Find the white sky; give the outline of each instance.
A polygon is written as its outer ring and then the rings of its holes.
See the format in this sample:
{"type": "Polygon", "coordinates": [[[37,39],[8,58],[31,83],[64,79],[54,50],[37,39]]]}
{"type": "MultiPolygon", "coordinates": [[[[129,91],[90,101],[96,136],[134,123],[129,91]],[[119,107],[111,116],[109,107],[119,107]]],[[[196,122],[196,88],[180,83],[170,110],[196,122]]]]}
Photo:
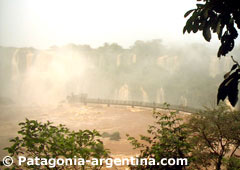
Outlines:
{"type": "Polygon", "coordinates": [[[197,0],[120,0],[0,0],[0,45],[5,46],[26,47],[47,48],[52,45],[62,45],[70,43],[81,44],[88,44],[93,47],[97,47],[101,45],[105,42],[111,43],[115,42],[125,47],[132,45],[137,40],[142,40],[163,39],[164,43],[175,42],[206,42],[200,34],[182,34],[182,30],[186,20],[183,16],[189,9],[195,8],[197,0]]]}

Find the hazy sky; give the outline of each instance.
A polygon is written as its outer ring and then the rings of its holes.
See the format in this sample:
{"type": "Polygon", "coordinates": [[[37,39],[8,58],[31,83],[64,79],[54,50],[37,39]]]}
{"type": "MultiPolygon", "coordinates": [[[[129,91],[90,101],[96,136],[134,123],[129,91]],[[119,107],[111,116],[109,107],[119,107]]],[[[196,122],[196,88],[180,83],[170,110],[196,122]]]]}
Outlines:
{"type": "Polygon", "coordinates": [[[100,46],[105,42],[115,42],[125,47],[131,45],[137,40],[163,39],[164,43],[175,42],[193,42],[197,41],[205,43],[201,34],[181,34],[186,21],[183,16],[187,10],[195,8],[196,0],[147,0],[0,0],[0,46],[6,46],[27,47],[46,48],[52,45],[62,45],[70,43],[81,44],[88,44],[94,47],[100,46]]]}

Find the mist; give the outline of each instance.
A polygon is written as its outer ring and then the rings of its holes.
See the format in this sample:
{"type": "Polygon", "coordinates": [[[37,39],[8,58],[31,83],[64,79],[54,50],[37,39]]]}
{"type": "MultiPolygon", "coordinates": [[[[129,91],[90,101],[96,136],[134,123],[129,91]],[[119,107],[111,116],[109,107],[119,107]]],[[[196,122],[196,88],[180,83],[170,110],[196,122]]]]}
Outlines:
{"type": "Polygon", "coordinates": [[[1,98],[9,99],[12,103],[24,105],[44,105],[57,104],[61,102],[66,102],[66,96],[73,94],[87,94],[89,98],[94,98],[139,101],[175,104],[200,108],[200,107],[216,103],[217,87],[223,78],[223,74],[230,69],[232,62],[229,56],[219,60],[216,56],[217,49],[208,47],[202,44],[174,45],[168,46],[164,45],[162,40],[156,39],[157,40],[144,41],[138,40],[129,48],[124,48],[115,43],[111,44],[106,43],[99,47],[93,48],[88,45],[82,45],[70,44],[63,46],[53,46],[45,50],[30,48],[0,47],[0,78],[1,82],[0,89],[0,94],[1,98]]]}

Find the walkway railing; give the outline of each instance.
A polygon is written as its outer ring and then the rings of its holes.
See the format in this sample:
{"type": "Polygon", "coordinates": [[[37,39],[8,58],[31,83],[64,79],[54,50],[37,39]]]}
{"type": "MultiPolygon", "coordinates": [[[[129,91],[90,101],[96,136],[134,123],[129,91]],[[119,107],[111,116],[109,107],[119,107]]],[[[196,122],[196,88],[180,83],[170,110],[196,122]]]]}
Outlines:
{"type": "Polygon", "coordinates": [[[172,105],[166,106],[166,104],[162,104],[153,102],[146,102],[132,101],[120,100],[102,99],[95,99],[91,98],[83,97],[80,95],[70,95],[72,96],[68,96],[67,99],[69,103],[84,103],[86,106],[88,103],[93,104],[105,104],[109,106],[112,105],[120,105],[136,107],[144,107],[156,109],[165,109],[169,108],[170,110],[174,110],[186,112],[191,113],[196,113],[200,110],[194,108],[178,105],[172,105]]]}

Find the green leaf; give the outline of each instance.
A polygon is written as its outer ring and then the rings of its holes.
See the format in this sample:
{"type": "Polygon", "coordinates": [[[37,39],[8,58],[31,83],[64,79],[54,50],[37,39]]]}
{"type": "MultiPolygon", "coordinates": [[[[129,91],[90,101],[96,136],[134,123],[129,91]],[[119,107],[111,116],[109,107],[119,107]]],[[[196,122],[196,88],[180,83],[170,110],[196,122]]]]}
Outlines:
{"type": "Polygon", "coordinates": [[[203,30],[203,37],[204,37],[206,41],[210,42],[211,38],[211,35],[210,26],[208,23],[207,25],[203,30]]]}
{"type": "Polygon", "coordinates": [[[218,105],[220,100],[224,101],[228,96],[230,102],[232,106],[235,106],[238,100],[238,81],[239,79],[238,70],[237,70],[229,76],[223,81],[219,87],[218,92],[217,99],[217,103],[218,105]]]}
{"type": "Polygon", "coordinates": [[[208,10],[206,10],[208,9],[204,10],[203,15],[204,19],[207,19],[208,17],[208,10]]]}
{"type": "Polygon", "coordinates": [[[231,69],[231,71],[235,70],[238,66],[238,64],[234,64],[231,69]]]}
{"type": "Polygon", "coordinates": [[[221,20],[220,18],[217,24],[216,31],[218,35],[221,33],[221,20]]]}
{"type": "Polygon", "coordinates": [[[199,8],[201,8],[205,5],[203,4],[197,4],[195,5],[199,8]]]}
{"type": "Polygon", "coordinates": [[[195,10],[196,9],[192,9],[188,11],[187,11],[184,16],[185,18],[195,10]]]}
{"type": "Polygon", "coordinates": [[[183,30],[183,34],[186,32],[187,28],[187,26],[184,26],[183,30]]]}

